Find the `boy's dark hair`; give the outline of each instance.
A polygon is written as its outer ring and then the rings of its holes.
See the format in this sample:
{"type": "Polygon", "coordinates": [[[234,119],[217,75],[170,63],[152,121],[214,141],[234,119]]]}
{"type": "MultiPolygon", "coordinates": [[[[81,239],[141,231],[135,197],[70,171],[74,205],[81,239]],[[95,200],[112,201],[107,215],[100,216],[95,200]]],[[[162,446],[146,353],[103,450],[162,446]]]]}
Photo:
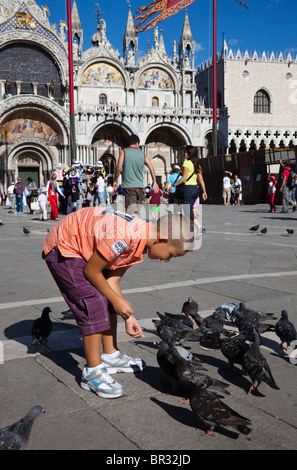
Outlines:
{"type": "Polygon", "coordinates": [[[138,136],[134,134],[133,134],[131,135],[130,135],[128,139],[129,145],[130,147],[130,145],[134,145],[140,142],[140,140],[138,136]]]}
{"type": "Polygon", "coordinates": [[[157,224],[157,233],[158,237],[167,236],[170,245],[175,246],[179,248],[183,248],[185,244],[194,243],[194,225],[190,218],[182,214],[175,214],[169,213],[163,216],[158,219],[157,224]]]}

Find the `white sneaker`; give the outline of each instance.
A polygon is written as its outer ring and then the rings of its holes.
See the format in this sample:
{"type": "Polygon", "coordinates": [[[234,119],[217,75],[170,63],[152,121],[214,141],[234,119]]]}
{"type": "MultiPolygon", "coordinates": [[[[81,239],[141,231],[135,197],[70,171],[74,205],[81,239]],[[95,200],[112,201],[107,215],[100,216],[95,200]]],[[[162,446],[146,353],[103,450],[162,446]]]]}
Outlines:
{"type": "Polygon", "coordinates": [[[138,358],[133,358],[126,355],[119,351],[116,357],[112,359],[112,360],[108,358],[108,355],[102,354],[101,357],[102,364],[106,367],[108,374],[114,374],[118,372],[126,372],[124,373],[137,372],[142,371],[146,365],[142,359],[138,358]]]}
{"type": "Polygon", "coordinates": [[[118,383],[110,377],[105,367],[101,365],[89,374],[85,374],[83,370],[80,386],[85,390],[95,392],[99,397],[106,398],[117,398],[126,394],[125,390],[122,385],[118,383]]]}

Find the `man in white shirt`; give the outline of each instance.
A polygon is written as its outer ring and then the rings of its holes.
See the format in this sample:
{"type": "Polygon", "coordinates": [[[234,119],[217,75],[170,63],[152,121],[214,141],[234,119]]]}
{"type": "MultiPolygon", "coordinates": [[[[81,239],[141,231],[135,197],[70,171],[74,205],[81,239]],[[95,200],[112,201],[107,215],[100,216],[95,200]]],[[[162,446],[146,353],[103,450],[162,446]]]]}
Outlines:
{"type": "Polygon", "coordinates": [[[8,188],[7,190],[7,194],[9,202],[9,209],[14,209],[15,207],[15,196],[14,192],[15,184],[13,181],[8,188]]]}
{"type": "Polygon", "coordinates": [[[226,173],[223,179],[223,189],[222,194],[224,202],[224,205],[230,205],[231,190],[230,179],[226,173]]]}

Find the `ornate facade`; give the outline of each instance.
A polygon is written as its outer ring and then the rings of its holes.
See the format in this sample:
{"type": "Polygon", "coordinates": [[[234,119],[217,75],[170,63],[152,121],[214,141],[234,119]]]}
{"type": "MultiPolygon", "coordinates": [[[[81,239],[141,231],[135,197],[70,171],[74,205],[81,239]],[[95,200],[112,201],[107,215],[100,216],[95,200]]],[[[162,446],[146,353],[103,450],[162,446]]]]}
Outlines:
{"type": "MultiPolygon", "coordinates": [[[[153,42],[146,55],[138,58],[138,38],[135,31],[130,5],[128,10],[126,28],[123,32],[123,55],[114,49],[108,40],[108,27],[98,8],[97,21],[97,32],[93,35],[91,47],[84,51],[83,32],[75,0],[72,12],[74,94],[76,125],[76,159],[87,165],[94,165],[98,160],[102,160],[108,173],[112,177],[121,148],[127,144],[129,134],[137,134],[140,139],[140,144],[154,165],[159,183],[164,182],[171,170],[172,163],[183,160],[183,145],[190,144],[201,147],[201,152],[205,154],[206,136],[212,129],[212,110],[196,100],[194,56],[195,45],[186,12],[179,43],[174,42],[172,58],[166,52],[162,31],[155,27],[153,42]]],[[[70,144],[67,25],[61,20],[59,26],[49,23],[47,6],[39,7],[34,0],[1,0],[0,5],[0,165],[1,179],[5,186],[19,175],[32,176],[41,185],[47,180],[51,171],[59,166],[69,167],[74,159],[69,150],[70,144]]],[[[150,183],[150,176],[148,172],[145,176],[145,184],[150,183]]]]}
{"type": "MultiPolygon", "coordinates": [[[[287,148],[297,145],[297,124],[296,119],[297,91],[297,55],[278,53],[252,52],[229,49],[225,40],[222,50],[218,57],[217,67],[218,85],[218,107],[226,106],[228,113],[228,125],[227,146],[221,146],[221,153],[233,153],[264,148],[287,148]]],[[[199,66],[196,77],[197,93],[201,100],[207,105],[212,101],[212,90],[207,86],[212,80],[212,61],[209,61],[199,66]]]]}

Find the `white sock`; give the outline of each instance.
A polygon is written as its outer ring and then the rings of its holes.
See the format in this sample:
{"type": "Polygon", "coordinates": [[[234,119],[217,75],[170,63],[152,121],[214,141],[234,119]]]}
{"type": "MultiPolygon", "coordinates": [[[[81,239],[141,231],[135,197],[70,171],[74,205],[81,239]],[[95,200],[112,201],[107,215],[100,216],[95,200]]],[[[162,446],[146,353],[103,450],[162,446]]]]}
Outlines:
{"type": "Polygon", "coordinates": [[[102,353],[101,356],[102,359],[106,358],[107,360],[112,362],[112,361],[118,357],[119,351],[114,352],[116,353],[108,354],[102,353]]]}
{"type": "Polygon", "coordinates": [[[83,371],[84,375],[87,375],[94,371],[94,370],[99,369],[99,370],[103,367],[102,364],[100,364],[94,367],[89,367],[85,366],[83,371]]]}

